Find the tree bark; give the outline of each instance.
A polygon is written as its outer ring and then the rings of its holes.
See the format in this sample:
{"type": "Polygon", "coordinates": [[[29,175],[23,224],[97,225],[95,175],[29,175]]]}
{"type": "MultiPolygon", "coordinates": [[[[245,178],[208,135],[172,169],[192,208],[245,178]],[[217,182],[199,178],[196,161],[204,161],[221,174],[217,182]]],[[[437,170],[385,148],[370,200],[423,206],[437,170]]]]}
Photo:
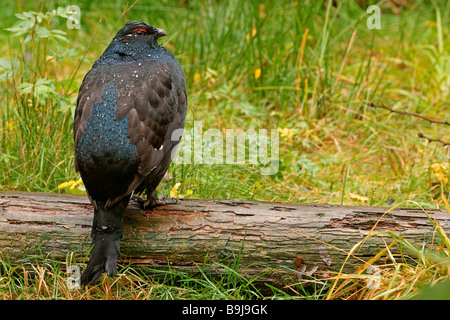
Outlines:
{"type": "MultiPolygon", "coordinates": [[[[238,263],[239,273],[246,277],[256,277],[265,273],[259,280],[278,286],[295,283],[304,273],[339,271],[345,260],[344,272],[352,272],[394,240],[381,231],[390,231],[420,246],[425,242],[431,243],[436,231],[429,217],[437,221],[446,233],[450,232],[450,214],[444,210],[432,209],[425,210],[410,208],[398,208],[388,212],[388,208],[361,206],[344,206],[317,204],[279,203],[232,200],[215,200],[185,199],[176,204],[155,207],[151,210],[142,211],[136,201],[131,201],[124,215],[124,235],[121,241],[121,262],[151,265],[156,268],[175,268],[192,272],[198,271],[206,262],[207,269],[217,273],[224,272],[222,265],[238,263]],[[346,260],[352,247],[366,238],[365,243],[346,260]]],[[[54,194],[8,192],[0,192],[0,256],[17,263],[33,254],[50,255],[56,259],[63,259],[72,252],[78,261],[82,261],[89,248],[93,209],[86,196],[54,194]]]]}

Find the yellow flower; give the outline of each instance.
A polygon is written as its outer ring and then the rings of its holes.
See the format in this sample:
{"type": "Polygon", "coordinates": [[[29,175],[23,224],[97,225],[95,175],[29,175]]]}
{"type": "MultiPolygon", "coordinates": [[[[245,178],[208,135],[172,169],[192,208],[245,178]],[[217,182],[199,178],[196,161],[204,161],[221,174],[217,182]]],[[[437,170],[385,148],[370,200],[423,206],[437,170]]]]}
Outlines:
{"type": "Polygon", "coordinates": [[[12,121],[10,122],[6,121],[6,126],[4,128],[0,128],[0,131],[8,131],[12,132],[12,130],[11,129],[15,127],[18,123],[18,121],[12,121]]]}
{"type": "Polygon", "coordinates": [[[444,164],[438,163],[434,163],[430,166],[431,170],[435,173],[432,174],[432,178],[437,178],[437,179],[445,184],[446,184],[449,182],[447,172],[448,170],[450,173],[450,166],[444,164]]]}
{"type": "Polygon", "coordinates": [[[198,83],[201,79],[201,77],[199,73],[195,73],[193,77],[193,81],[194,83],[198,83]]]}
{"type": "Polygon", "coordinates": [[[258,80],[261,76],[262,71],[260,70],[262,69],[258,68],[254,70],[254,76],[255,80],[258,80]]]}
{"type": "Polygon", "coordinates": [[[442,167],[443,166],[439,163],[434,163],[430,166],[432,170],[436,173],[440,171],[441,171],[442,167]]]}
{"type": "Polygon", "coordinates": [[[251,35],[249,34],[251,33],[246,33],[246,40],[249,41],[252,36],[253,38],[256,37],[257,33],[257,29],[256,28],[252,28],[251,35]]]}
{"type": "Polygon", "coordinates": [[[368,202],[370,199],[367,197],[359,195],[355,193],[351,193],[350,191],[349,196],[350,198],[354,200],[358,200],[362,202],[368,202]]]}
{"type": "Polygon", "coordinates": [[[71,190],[78,186],[83,185],[82,179],[80,177],[79,179],[75,181],[76,180],[70,180],[66,182],[62,183],[58,185],[58,189],[62,189],[65,188],[70,187],[71,190]]]}
{"type": "Polygon", "coordinates": [[[83,182],[81,178],[80,177],[77,181],[70,186],[70,189],[74,189],[76,187],[80,185],[83,185],[83,182]]]}
{"type": "Polygon", "coordinates": [[[439,181],[441,181],[445,184],[449,183],[448,182],[448,178],[446,174],[443,173],[445,172],[439,171],[441,172],[437,172],[432,175],[432,177],[436,177],[439,181]]]}
{"type": "Polygon", "coordinates": [[[178,198],[178,189],[181,185],[181,183],[176,183],[170,191],[170,197],[173,198],[178,198]]]}
{"type": "Polygon", "coordinates": [[[181,199],[194,193],[193,192],[191,189],[186,190],[186,193],[184,194],[180,194],[178,191],[178,190],[181,185],[181,183],[176,183],[170,191],[170,197],[173,198],[179,198],[181,199]]]}
{"type": "Polygon", "coordinates": [[[62,189],[72,185],[73,184],[77,182],[74,180],[70,180],[70,181],[62,183],[58,185],[58,189],[62,189]]]}
{"type": "Polygon", "coordinates": [[[288,128],[277,128],[281,136],[282,137],[286,137],[290,138],[294,136],[296,133],[297,132],[293,130],[288,128]]]}

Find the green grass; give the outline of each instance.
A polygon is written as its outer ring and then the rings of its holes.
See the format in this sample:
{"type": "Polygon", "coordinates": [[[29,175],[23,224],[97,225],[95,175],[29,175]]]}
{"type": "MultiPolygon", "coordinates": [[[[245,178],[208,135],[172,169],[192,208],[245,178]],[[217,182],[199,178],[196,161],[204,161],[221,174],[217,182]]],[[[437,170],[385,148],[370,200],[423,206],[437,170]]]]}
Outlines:
{"type": "MultiPolygon", "coordinates": [[[[367,29],[365,9],[370,1],[361,5],[353,1],[338,1],[338,6],[325,5],[320,1],[141,1],[132,6],[121,3],[80,1],[81,29],[68,30],[64,17],[44,18],[40,25],[51,31],[62,30],[68,34],[54,33],[47,37],[32,27],[27,34],[16,36],[8,30],[19,20],[14,14],[28,11],[47,12],[73,3],[69,1],[9,2],[4,4],[0,13],[0,44],[3,53],[0,62],[0,190],[15,190],[62,192],[83,192],[75,188],[57,188],[61,183],[80,178],[73,167],[73,113],[78,89],[83,77],[106,47],[117,30],[128,20],[141,20],[165,29],[169,36],[160,40],[178,58],[186,74],[189,100],[186,128],[192,130],[195,121],[203,121],[203,130],[212,129],[279,129],[279,171],[273,175],[261,175],[262,164],[227,165],[223,164],[172,164],[160,191],[167,194],[179,182],[178,195],[194,198],[233,198],[274,201],[327,203],[383,206],[415,203],[425,208],[445,207],[445,199],[449,200],[450,155],[440,143],[430,143],[416,136],[419,131],[433,137],[450,141],[449,126],[436,125],[420,119],[369,107],[367,101],[441,120],[448,120],[450,81],[449,33],[450,1],[416,1],[404,8],[381,2],[381,29],[367,29]]],[[[184,284],[208,286],[208,281],[187,279],[184,284]]],[[[185,295],[171,288],[173,298],[185,295]]],[[[204,296],[219,297],[211,292],[204,296]]]]}

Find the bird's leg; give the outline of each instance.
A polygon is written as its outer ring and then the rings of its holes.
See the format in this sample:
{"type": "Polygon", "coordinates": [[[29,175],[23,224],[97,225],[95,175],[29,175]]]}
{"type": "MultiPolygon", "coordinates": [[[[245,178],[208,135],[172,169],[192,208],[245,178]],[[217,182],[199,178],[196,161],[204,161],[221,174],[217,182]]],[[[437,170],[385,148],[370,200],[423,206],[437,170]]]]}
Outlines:
{"type": "Polygon", "coordinates": [[[154,190],[150,193],[147,193],[146,196],[146,200],[144,203],[143,207],[146,208],[151,208],[157,206],[157,202],[158,198],[157,192],[158,191],[154,190]]]}
{"type": "Polygon", "coordinates": [[[126,197],[113,207],[109,208],[105,208],[105,203],[101,202],[97,202],[97,208],[94,212],[94,217],[92,231],[92,246],[89,257],[89,261],[86,268],[81,277],[81,284],[84,285],[91,283],[96,283],[105,271],[110,277],[116,275],[116,263],[120,253],[120,241],[123,231],[123,213],[129,201],[130,197],[126,197]]]}

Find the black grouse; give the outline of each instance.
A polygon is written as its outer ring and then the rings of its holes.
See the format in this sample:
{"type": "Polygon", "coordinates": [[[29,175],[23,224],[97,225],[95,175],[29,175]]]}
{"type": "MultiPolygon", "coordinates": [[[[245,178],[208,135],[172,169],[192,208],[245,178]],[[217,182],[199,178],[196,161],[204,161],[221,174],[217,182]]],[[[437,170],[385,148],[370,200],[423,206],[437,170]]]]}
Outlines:
{"type": "Polygon", "coordinates": [[[171,52],[157,43],[158,38],[166,35],[165,31],[142,22],[130,21],[119,31],[103,54],[94,64],[83,80],[79,92],[75,114],[74,125],[75,169],[79,171],[94,209],[94,216],[92,230],[92,246],[87,267],[81,277],[81,284],[95,283],[105,271],[110,277],[116,274],[116,262],[120,252],[120,241],[123,231],[123,213],[133,193],[145,193],[149,202],[154,204],[156,199],[156,188],[166,172],[176,151],[184,125],[187,107],[187,94],[185,77],[181,66],[171,52]]]}

